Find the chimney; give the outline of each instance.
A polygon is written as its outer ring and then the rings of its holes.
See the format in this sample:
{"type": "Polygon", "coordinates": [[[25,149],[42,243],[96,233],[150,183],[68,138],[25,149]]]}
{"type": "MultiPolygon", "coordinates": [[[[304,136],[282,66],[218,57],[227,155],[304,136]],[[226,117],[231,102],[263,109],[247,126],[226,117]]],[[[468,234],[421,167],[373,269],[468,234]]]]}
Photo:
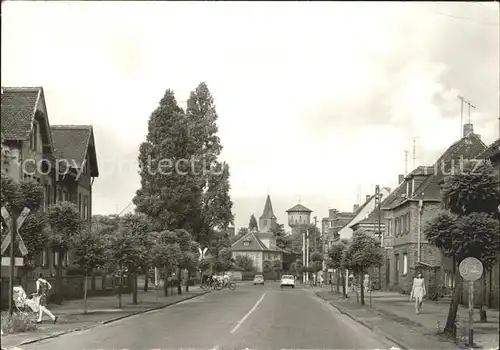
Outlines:
{"type": "Polygon", "coordinates": [[[404,175],[400,174],[398,177],[398,184],[400,184],[404,182],[404,175]]]}
{"type": "Polygon", "coordinates": [[[464,137],[466,137],[473,133],[473,124],[469,123],[465,124],[464,123],[463,130],[464,137]]]}
{"type": "Polygon", "coordinates": [[[369,200],[371,196],[372,195],[366,195],[365,200],[365,202],[369,201],[369,200]]]}
{"type": "Polygon", "coordinates": [[[353,212],[357,212],[359,208],[359,205],[358,204],[354,204],[353,207],[353,212]]]}
{"type": "Polygon", "coordinates": [[[338,210],[336,209],[329,209],[329,218],[335,218],[337,216],[338,212],[338,210]]]}

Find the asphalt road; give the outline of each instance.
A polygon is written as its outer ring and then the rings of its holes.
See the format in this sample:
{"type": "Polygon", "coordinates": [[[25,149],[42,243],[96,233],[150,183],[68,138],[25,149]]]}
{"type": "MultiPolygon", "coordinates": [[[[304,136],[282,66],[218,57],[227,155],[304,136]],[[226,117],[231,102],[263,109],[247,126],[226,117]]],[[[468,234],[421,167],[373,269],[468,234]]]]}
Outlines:
{"type": "Polygon", "coordinates": [[[84,331],[72,333],[26,346],[22,349],[53,350],[112,349],[178,349],[182,348],[199,349],[348,349],[389,349],[394,345],[335,310],[323,301],[316,298],[313,293],[298,286],[294,289],[281,289],[277,283],[268,283],[264,286],[241,285],[234,291],[226,290],[212,293],[163,309],[139,315],[84,331]]]}

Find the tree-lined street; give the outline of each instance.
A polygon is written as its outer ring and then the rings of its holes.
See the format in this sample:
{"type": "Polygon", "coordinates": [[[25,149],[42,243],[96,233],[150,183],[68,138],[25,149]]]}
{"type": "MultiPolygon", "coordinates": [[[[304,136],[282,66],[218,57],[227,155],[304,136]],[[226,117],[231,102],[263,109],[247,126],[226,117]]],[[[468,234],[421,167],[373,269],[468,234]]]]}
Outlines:
{"type": "Polygon", "coordinates": [[[122,348],[130,349],[177,348],[214,349],[324,348],[389,349],[394,345],[333,309],[311,293],[300,288],[292,289],[280,289],[278,284],[270,283],[264,287],[244,284],[234,291],[224,291],[212,293],[160,310],[136,316],[81,332],[76,332],[53,339],[25,346],[26,350],[62,349],[73,350],[87,348],[111,349],[122,348]]]}

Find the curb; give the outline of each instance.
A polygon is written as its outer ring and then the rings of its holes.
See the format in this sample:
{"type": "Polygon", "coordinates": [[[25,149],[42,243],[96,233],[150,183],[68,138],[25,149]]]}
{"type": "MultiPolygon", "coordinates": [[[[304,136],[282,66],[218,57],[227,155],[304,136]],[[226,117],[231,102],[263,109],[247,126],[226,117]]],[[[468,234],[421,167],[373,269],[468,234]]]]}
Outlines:
{"type": "Polygon", "coordinates": [[[402,344],[399,340],[395,339],[375,326],[371,325],[355,316],[353,314],[342,308],[316,294],[317,297],[332,306],[342,314],[347,316],[356,322],[362,325],[375,332],[392,342],[399,346],[401,350],[409,350],[410,348],[409,346],[402,344]]]}
{"type": "Polygon", "coordinates": [[[159,306],[135,312],[110,319],[98,322],[87,326],[79,327],[41,337],[37,339],[25,341],[20,343],[19,345],[27,345],[39,342],[45,340],[55,338],[67,334],[79,331],[87,330],[95,327],[107,324],[118,321],[123,319],[153,311],[163,309],[176,304],[210,293],[210,291],[202,291],[202,292],[188,297],[184,299],[179,300],[159,306]]]}

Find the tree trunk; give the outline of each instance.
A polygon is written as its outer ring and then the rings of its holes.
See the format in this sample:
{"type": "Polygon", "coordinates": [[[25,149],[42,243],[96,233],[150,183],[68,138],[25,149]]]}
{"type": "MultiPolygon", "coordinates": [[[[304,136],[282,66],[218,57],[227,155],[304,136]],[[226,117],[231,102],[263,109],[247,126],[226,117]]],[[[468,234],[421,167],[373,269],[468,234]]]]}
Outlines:
{"type": "Polygon", "coordinates": [[[342,287],[343,297],[347,298],[346,281],[345,276],[345,272],[343,269],[341,272],[342,275],[341,278],[342,287]]]}
{"type": "Polygon", "coordinates": [[[479,312],[480,316],[480,322],[482,322],[486,323],[487,321],[487,314],[486,310],[487,298],[486,289],[487,291],[486,281],[487,275],[486,277],[487,271],[484,272],[481,281],[481,300],[479,312]]]}
{"type": "Polygon", "coordinates": [[[123,270],[120,266],[120,273],[118,289],[118,302],[119,306],[118,306],[121,310],[122,306],[122,290],[123,280],[123,276],[122,272],[123,270]]]}
{"type": "Polygon", "coordinates": [[[164,295],[167,296],[168,296],[168,278],[169,274],[168,273],[168,269],[166,268],[164,268],[164,295]]]}
{"type": "Polygon", "coordinates": [[[360,274],[359,281],[360,279],[360,293],[361,305],[365,306],[364,293],[364,275],[362,271],[360,274]]]}
{"type": "Polygon", "coordinates": [[[133,279],[132,281],[133,299],[133,305],[137,305],[138,303],[138,276],[137,272],[136,272],[132,274],[133,279]]]}
{"type": "Polygon", "coordinates": [[[179,268],[177,268],[177,276],[178,284],[177,289],[178,295],[182,295],[182,288],[181,281],[182,283],[182,278],[181,273],[182,275],[182,270],[179,268]]]}
{"type": "Polygon", "coordinates": [[[340,284],[342,280],[342,270],[337,269],[336,272],[336,291],[338,295],[340,292],[340,284]]]}
{"type": "Polygon", "coordinates": [[[192,271],[188,270],[187,275],[187,279],[185,289],[186,294],[188,291],[189,293],[189,284],[191,276],[191,272],[192,271]]]}
{"type": "Polygon", "coordinates": [[[87,280],[88,273],[86,269],[85,273],[84,282],[84,293],[83,297],[84,301],[84,314],[87,314],[87,280]]]}
{"type": "Polygon", "coordinates": [[[461,295],[461,284],[460,277],[459,273],[457,269],[455,269],[454,278],[454,287],[452,297],[450,304],[448,315],[445,327],[443,332],[446,334],[455,338],[456,334],[456,316],[459,303],[461,295]]]}
{"type": "Polygon", "coordinates": [[[146,292],[148,291],[149,283],[149,266],[145,266],[143,269],[145,272],[145,277],[144,288],[144,292],[146,292]]]}
{"type": "Polygon", "coordinates": [[[488,295],[488,307],[491,308],[493,303],[493,295],[492,290],[493,292],[492,283],[493,267],[488,271],[489,277],[488,295]]]}
{"type": "Polygon", "coordinates": [[[65,255],[64,252],[59,252],[58,257],[58,262],[56,272],[56,291],[55,302],[58,304],[62,304],[63,297],[61,296],[63,295],[62,290],[63,289],[62,282],[62,266],[64,259],[65,255]]]}

